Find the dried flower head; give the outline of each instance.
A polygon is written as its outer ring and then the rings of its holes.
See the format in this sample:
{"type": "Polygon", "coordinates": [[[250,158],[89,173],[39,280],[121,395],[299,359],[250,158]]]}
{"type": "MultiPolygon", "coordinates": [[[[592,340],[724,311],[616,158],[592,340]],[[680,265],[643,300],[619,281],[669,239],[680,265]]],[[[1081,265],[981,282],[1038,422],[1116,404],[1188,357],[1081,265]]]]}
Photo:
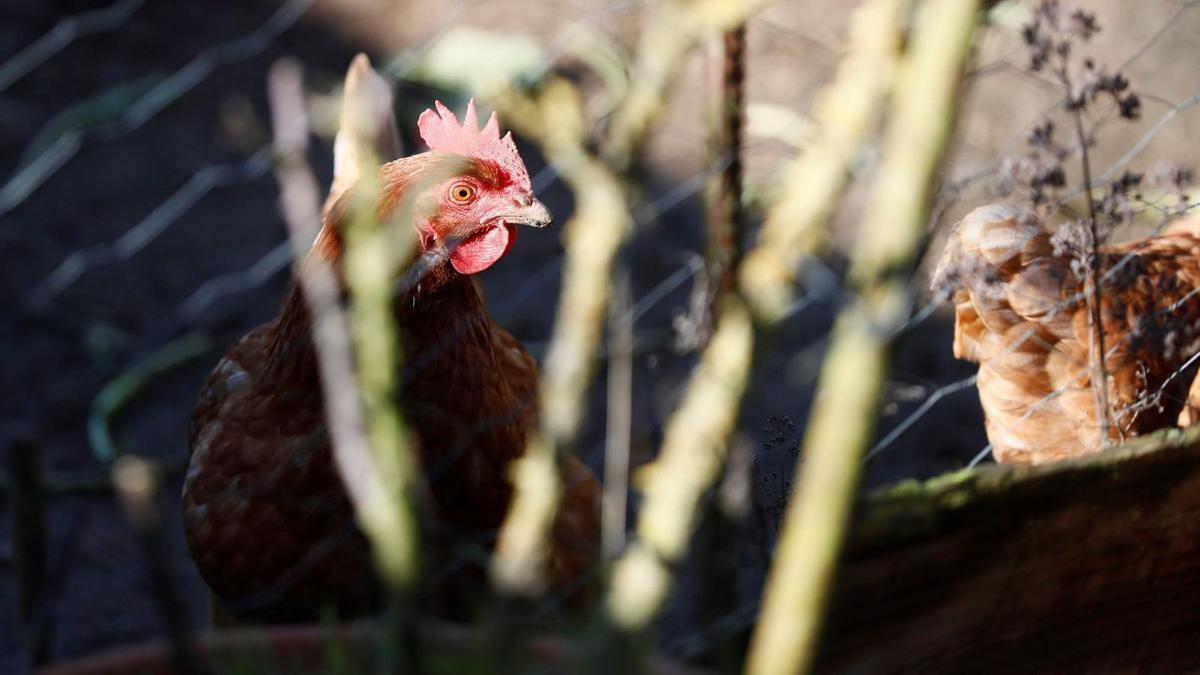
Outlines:
{"type": "Polygon", "coordinates": [[[1161,161],[1148,172],[1147,183],[1153,187],[1173,190],[1177,192],[1182,192],[1192,185],[1194,178],[1194,172],[1190,167],[1186,167],[1172,161],[1161,161]]]}

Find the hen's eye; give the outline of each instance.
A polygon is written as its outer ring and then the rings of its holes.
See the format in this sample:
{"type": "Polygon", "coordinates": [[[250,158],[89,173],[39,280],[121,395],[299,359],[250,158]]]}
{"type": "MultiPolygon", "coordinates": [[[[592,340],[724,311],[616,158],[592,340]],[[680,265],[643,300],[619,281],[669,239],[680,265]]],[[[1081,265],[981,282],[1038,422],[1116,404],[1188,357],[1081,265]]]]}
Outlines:
{"type": "Polygon", "coordinates": [[[475,190],[471,185],[464,183],[458,183],[451,188],[450,193],[451,199],[458,204],[466,204],[472,201],[476,195],[475,190]]]}

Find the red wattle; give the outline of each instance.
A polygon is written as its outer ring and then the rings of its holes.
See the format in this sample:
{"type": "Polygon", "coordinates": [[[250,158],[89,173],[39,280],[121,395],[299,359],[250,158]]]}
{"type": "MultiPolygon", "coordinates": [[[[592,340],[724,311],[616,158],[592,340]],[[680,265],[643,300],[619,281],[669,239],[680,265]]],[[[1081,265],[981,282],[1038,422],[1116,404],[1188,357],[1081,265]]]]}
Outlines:
{"type": "Polygon", "coordinates": [[[475,233],[460,242],[454,249],[450,256],[451,264],[458,273],[466,275],[478,273],[492,266],[508,251],[516,237],[515,226],[508,223],[501,223],[475,233]]]}

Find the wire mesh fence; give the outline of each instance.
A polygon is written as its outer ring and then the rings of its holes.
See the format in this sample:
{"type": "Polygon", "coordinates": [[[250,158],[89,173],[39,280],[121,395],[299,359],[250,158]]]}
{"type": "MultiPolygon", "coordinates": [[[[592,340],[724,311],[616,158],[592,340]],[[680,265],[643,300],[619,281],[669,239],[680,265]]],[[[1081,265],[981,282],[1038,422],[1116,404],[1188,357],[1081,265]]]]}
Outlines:
{"type": "MultiPolygon", "coordinates": [[[[0,65],[0,119],[8,152],[0,163],[0,241],[12,263],[3,278],[10,302],[4,333],[14,357],[5,375],[6,491],[14,518],[6,527],[4,597],[21,598],[18,621],[0,639],[4,661],[21,667],[204,625],[208,595],[182,540],[177,494],[187,463],[186,423],[200,383],[224,349],[279,308],[294,260],[270,175],[280,161],[266,94],[268,66],[287,55],[306,71],[304,107],[318,139],[304,153],[322,184],[330,177],[342,73],[356,51],[367,49],[395,92],[405,148],[420,148],[413,122],[434,101],[481,96],[518,135],[535,191],[571,233],[524,232],[507,260],[481,276],[489,311],[544,367],[540,433],[513,480],[530,529],[483,530],[426,576],[448,586],[464,568],[485,575],[491,548],[500,546],[492,581],[516,595],[534,593],[549,513],[533,484],[553,485],[560,456],[578,456],[605,483],[603,566],[579,583],[603,587],[595,602],[621,630],[637,635],[653,624],[661,653],[713,667],[740,668],[744,640],[760,621],[760,598],[787,516],[811,409],[833,390],[820,365],[836,348],[835,318],[895,287],[882,322],[866,334],[892,354],[862,424],[861,484],[874,487],[989,462],[996,441],[1091,393],[1096,360],[1087,356],[1004,420],[992,414],[987,434],[975,391],[998,376],[952,357],[954,284],[927,284],[955,223],[976,206],[1001,200],[1027,205],[1046,223],[1081,221],[1107,194],[1120,204],[1102,215],[1112,241],[1171,233],[1199,207],[1186,168],[1200,95],[1185,58],[1200,22],[1200,2],[1159,2],[1135,12],[1114,2],[1093,8],[1099,34],[1059,3],[1000,3],[984,10],[958,95],[959,121],[944,164],[938,164],[911,260],[865,277],[861,223],[883,221],[908,208],[906,200],[869,193],[896,153],[878,132],[902,113],[883,113],[916,31],[911,12],[936,2],[866,2],[880,14],[854,19],[848,6],[753,3],[443,3],[436,7],[293,0],[229,8],[228,15],[123,0],[103,7],[16,5],[0,65]],[[140,473],[114,484],[110,462],[119,455],[147,457],[157,519],[136,518],[140,473]],[[1071,46],[1043,69],[1029,27],[1056,10],[1071,46]],[[821,99],[853,65],[844,53],[879,68],[822,118],[821,99]],[[785,262],[781,296],[758,293],[773,255],[785,262]],[[741,87],[730,132],[720,112],[731,71],[741,87]],[[726,262],[711,249],[723,193],[727,209],[726,262]],[[760,240],[779,247],[746,257],[740,282],[721,276],[760,240]],[[1058,57],[1073,71],[1101,72],[1090,84],[1056,78],[1058,57]],[[850,123],[861,104],[858,136],[831,139],[830,124],[850,123]],[[871,19],[896,42],[856,44],[871,19]],[[748,302],[720,302],[733,284],[748,302]],[[810,214],[801,202],[831,195],[810,214]],[[1114,95],[1081,110],[1079,100],[1114,95]]],[[[1144,379],[1095,445],[1121,441],[1164,410],[1186,408],[1198,353],[1181,327],[1178,350],[1166,372],[1144,379]]],[[[1081,270],[1072,288],[989,356],[1004,367],[1045,337],[1045,326],[1094,302],[1081,270]]],[[[1146,331],[1192,306],[1195,294],[1186,288],[1102,337],[1104,363],[1144,347],[1146,331]]],[[[1102,260],[1099,288],[1117,288],[1139,265],[1147,245],[1131,245],[1102,260]]],[[[557,615],[573,588],[538,599],[533,624],[557,615]]],[[[431,483],[461,459],[469,443],[425,471],[431,483]]],[[[866,352],[853,352],[850,373],[867,371],[866,352]]],[[[811,525],[797,541],[815,542],[811,525]]]]}

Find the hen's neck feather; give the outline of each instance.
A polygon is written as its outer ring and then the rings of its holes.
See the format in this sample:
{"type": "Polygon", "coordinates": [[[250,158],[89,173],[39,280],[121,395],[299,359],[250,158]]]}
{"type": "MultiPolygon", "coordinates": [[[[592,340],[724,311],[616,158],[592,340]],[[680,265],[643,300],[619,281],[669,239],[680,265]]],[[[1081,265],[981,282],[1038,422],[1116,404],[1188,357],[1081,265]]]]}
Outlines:
{"type": "MultiPolygon", "coordinates": [[[[406,381],[418,378],[426,362],[452,358],[464,349],[471,349],[472,360],[483,362],[478,365],[496,367],[496,357],[490,334],[490,320],[477,285],[470,277],[459,275],[444,261],[425,276],[427,280],[396,295],[393,301],[394,317],[403,339],[405,351],[411,358],[404,375],[406,381]]],[[[271,330],[271,347],[264,375],[279,386],[317,385],[315,354],[312,341],[312,314],[301,289],[295,284],[271,330]]]]}
{"type": "MultiPolygon", "coordinates": [[[[477,286],[471,278],[458,274],[445,258],[424,273],[414,286],[398,291],[394,299],[394,313],[409,363],[405,364],[402,387],[418,381],[429,372],[429,364],[437,362],[443,370],[480,369],[497,370],[498,366],[487,313],[477,286]]],[[[271,331],[271,348],[262,377],[269,386],[308,387],[319,386],[316,360],[312,345],[310,311],[300,287],[294,286],[271,331]]],[[[440,173],[450,168],[461,167],[462,158],[435,153],[423,153],[381,166],[379,178],[384,191],[377,215],[382,223],[386,221],[429,172],[440,173]]],[[[352,189],[342,196],[329,211],[305,264],[321,261],[331,264],[344,296],[345,290],[341,267],[343,252],[341,227],[347,221],[353,197],[352,189]]],[[[414,237],[413,248],[405,253],[401,268],[405,269],[418,258],[420,248],[414,237]]]]}

